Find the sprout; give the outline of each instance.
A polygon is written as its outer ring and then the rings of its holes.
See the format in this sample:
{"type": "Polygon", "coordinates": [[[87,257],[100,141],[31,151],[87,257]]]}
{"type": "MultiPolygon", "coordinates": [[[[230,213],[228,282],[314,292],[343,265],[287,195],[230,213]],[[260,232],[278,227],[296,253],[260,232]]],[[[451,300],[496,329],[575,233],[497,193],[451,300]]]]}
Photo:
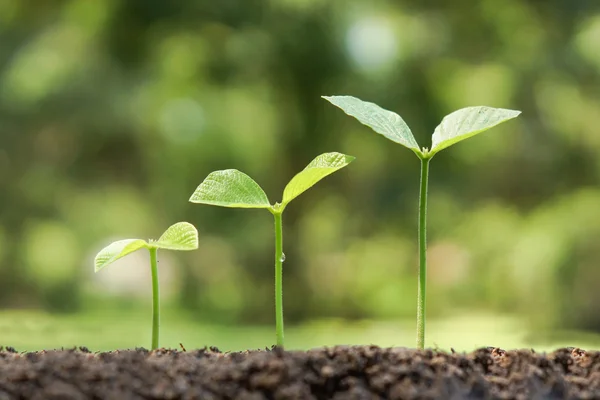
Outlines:
{"type": "Polygon", "coordinates": [[[284,343],[283,310],[282,277],[282,264],[285,259],[283,251],[282,226],[282,215],[285,208],[291,201],[325,177],[346,166],[355,159],[350,156],[334,152],[320,155],[313,160],[308,166],[291,180],[284,189],[282,202],[271,205],[263,189],[249,176],[235,169],[217,171],[210,173],[191,196],[190,202],[204,204],[235,208],[265,208],[273,214],[275,223],[275,298],[276,320],[276,333],[277,345],[283,347],[284,343]]]}
{"type": "Polygon", "coordinates": [[[464,108],[447,115],[436,128],[432,136],[432,142],[431,151],[427,148],[420,148],[406,123],[398,114],[384,109],[373,103],[363,101],[351,96],[322,96],[328,101],[383,136],[412,150],[421,161],[421,174],[418,233],[420,262],[419,267],[417,310],[417,348],[424,348],[425,332],[426,267],[426,229],[427,195],[429,164],[430,159],[440,151],[450,146],[518,116],[520,111],[482,106],[464,108]]]}
{"type": "Polygon", "coordinates": [[[169,227],[157,241],[151,240],[147,242],[141,239],[127,239],[114,242],[103,249],[95,256],[95,272],[97,272],[110,264],[123,257],[142,248],[148,249],[150,256],[150,264],[152,276],[153,306],[152,341],[152,350],[157,349],[159,341],[160,309],[159,311],[159,288],[157,262],[157,253],[158,249],[174,250],[184,251],[193,250],[198,248],[198,233],[195,227],[189,223],[185,222],[180,222],[169,227]]]}

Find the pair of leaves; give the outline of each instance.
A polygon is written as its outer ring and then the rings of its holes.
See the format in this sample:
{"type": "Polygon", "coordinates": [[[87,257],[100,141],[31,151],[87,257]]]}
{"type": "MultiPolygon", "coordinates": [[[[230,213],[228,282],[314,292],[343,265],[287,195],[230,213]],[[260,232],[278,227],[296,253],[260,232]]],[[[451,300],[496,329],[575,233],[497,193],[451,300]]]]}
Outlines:
{"type": "MultiPolygon", "coordinates": [[[[259,208],[274,209],[263,189],[249,176],[235,169],[229,169],[210,173],[191,196],[189,202],[236,208],[259,208]]],[[[327,176],[344,167],[354,160],[354,157],[335,152],[320,155],[312,161],[285,186],[281,206],[281,210],[292,200],[327,176]]]]}
{"type": "Polygon", "coordinates": [[[100,251],[95,258],[95,272],[111,264],[117,260],[125,256],[142,248],[151,249],[151,248],[184,251],[198,249],[198,233],[196,229],[192,224],[185,222],[180,222],[173,225],[166,230],[157,241],[147,241],[140,239],[127,239],[114,242],[100,251]]]}
{"type": "MultiPolygon", "coordinates": [[[[255,181],[245,174],[239,171],[231,169],[211,173],[199,186],[190,199],[191,202],[208,204],[229,207],[252,208],[272,208],[265,193],[255,181]]],[[[194,226],[186,222],[180,222],[169,227],[157,241],[147,241],[140,239],[127,239],[114,242],[100,251],[95,258],[94,264],[96,272],[125,256],[142,248],[150,249],[187,250],[193,250],[198,248],[198,232],[194,226]]],[[[326,153],[317,157],[302,171],[295,176],[285,188],[280,211],[291,201],[325,177],[349,164],[355,158],[339,153],[326,153]]]]}
{"type": "Polygon", "coordinates": [[[516,117],[521,113],[520,111],[482,106],[464,108],[447,115],[436,128],[432,136],[432,145],[431,150],[425,149],[421,150],[408,126],[402,118],[396,113],[386,110],[371,102],[366,102],[351,96],[322,96],[328,101],[341,109],[347,114],[354,117],[383,136],[412,150],[420,158],[431,158],[438,152],[454,144],[516,117]]]}

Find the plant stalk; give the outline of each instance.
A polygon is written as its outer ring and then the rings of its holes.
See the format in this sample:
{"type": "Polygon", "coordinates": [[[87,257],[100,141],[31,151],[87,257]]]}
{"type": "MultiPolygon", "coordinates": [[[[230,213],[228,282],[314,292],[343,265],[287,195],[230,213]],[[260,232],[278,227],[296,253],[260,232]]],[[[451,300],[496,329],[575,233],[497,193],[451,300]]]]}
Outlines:
{"type": "Polygon", "coordinates": [[[429,164],[430,158],[421,158],[420,200],[419,207],[419,221],[418,225],[419,239],[419,267],[418,290],[417,317],[417,349],[424,349],[425,339],[425,323],[426,301],[426,286],[427,264],[427,256],[426,251],[427,245],[426,241],[427,237],[426,232],[427,198],[429,164]]]}
{"type": "Polygon", "coordinates": [[[277,346],[284,347],[284,332],[283,309],[282,271],[283,257],[282,219],[282,212],[273,212],[275,227],[275,300],[276,322],[276,330],[277,346]]]}
{"type": "Polygon", "coordinates": [[[160,318],[159,301],[159,283],[158,279],[157,256],[157,248],[149,248],[150,255],[150,259],[152,278],[153,306],[152,334],[152,350],[158,349],[159,337],[160,318]]]}

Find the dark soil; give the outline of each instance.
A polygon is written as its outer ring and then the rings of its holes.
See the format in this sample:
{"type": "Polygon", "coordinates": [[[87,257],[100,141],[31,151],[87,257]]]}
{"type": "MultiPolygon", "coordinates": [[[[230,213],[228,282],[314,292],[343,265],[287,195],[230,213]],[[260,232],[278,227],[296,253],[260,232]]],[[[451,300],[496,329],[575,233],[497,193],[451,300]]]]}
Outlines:
{"type": "Polygon", "coordinates": [[[374,346],[340,347],[301,352],[277,349],[236,353],[222,353],[215,349],[189,351],[161,350],[150,352],[143,349],[92,354],[86,349],[19,353],[9,347],[0,352],[0,399],[226,399],[539,399],[558,399],[569,398],[600,399],[600,352],[588,352],[575,348],[564,348],[548,354],[538,354],[530,350],[508,351],[491,348],[482,348],[469,354],[444,352],[432,350],[419,351],[403,348],[381,348],[374,346]]]}

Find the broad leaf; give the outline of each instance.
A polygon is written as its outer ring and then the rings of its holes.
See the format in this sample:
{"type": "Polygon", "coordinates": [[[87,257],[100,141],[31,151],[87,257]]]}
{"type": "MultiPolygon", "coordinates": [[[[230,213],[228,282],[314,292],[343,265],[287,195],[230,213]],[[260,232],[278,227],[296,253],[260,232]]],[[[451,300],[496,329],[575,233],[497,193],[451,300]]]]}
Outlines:
{"type": "Polygon", "coordinates": [[[100,251],[96,256],[94,261],[95,267],[95,272],[97,272],[103,268],[111,264],[117,260],[141,248],[147,248],[149,244],[145,241],[140,239],[126,239],[114,242],[100,251]]]}
{"type": "Polygon", "coordinates": [[[356,158],[336,152],[320,154],[310,163],[288,183],[284,190],[282,204],[285,205],[325,177],[346,166],[356,158]]]}
{"type": "Polygon", "coordinates": [[[469,107],[458,110],[444,117],[441,123],[436,128],[432,137],[432,147],[429,154],[432,156],[436,153],[458,142],[473,136],[518,116],[522,112],[514,110],[494,108],[482,106],[476,107],[469,107]]]}
{"type": "Polygon", "coordinates": [[[366,102],[351,96],[322,96],[322,97],[341,109],[347,114],[356,118],[363,124],[368,126],[381,135],[414,151],[419,156],[423,155],[411,131],[403,119],[396,113],[386,110],[371,102],[366,102]]]}
{"type": "Polygon", "coordinates": [[[157,241],[149,244],[161,249],[180,250],[193,250],[198,248],[198,233],[196,229],[192,224],[185,222],[180,222],[169,227],[157,241]]]}
{"type": "Polygon", "coordinates": [[[210,173],[198,187],[189,200],[191,202],[227,207],[242,208],[270,208],[270,204],[266,194],[258,184],[251,178],[247,175],[235,169],[229,169],[227,170],[217,171],[210,173]]]}

